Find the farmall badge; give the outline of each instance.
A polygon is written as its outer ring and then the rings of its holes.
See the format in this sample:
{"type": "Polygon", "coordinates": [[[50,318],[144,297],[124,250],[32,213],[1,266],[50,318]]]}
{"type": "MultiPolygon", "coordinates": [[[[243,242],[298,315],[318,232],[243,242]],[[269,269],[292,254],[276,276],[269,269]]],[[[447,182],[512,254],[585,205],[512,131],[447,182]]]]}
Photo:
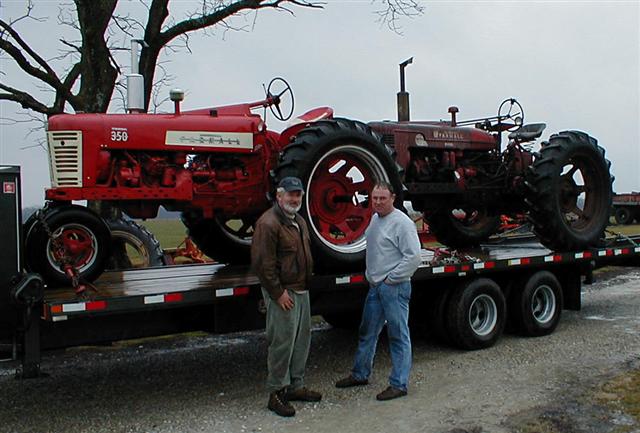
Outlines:
{"type": "Polygon", "coordinates": [[[417,146],[428,147],[428,144],[425,138],[422,134],[418,133],[415,137],[415,143],[417,146]]]}
{"type": "Polygon", "coordinates": [[[16,192],[16,186],[15,182],[3,182],[3,193],[6,194],[15,194],[16,192]]]}

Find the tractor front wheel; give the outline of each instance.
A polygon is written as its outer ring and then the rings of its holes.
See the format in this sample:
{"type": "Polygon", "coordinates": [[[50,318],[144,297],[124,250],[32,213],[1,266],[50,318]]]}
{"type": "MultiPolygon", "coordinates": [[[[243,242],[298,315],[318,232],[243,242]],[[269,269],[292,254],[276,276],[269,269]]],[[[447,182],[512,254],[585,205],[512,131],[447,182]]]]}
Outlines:
{"type": "Polygon", "coordinates": [[[187,227],[188,234],[202,252],[211,258],[221,263],[246,264],[250,262],[250,251],[253,232],[255,222],[254,218],[232,219],[217,217],[210,219],[205,219],[193,212],[182,212],[182,222],[187,227]]]}
{"type": "Polygon", "coordinates": [[[166,265],[165,257],[159,242],[154,235],[143,226],[132,220],[121,218],[107,220],[111,235],[111,256],[108,262],[108,269],[117,270],[131,268],[136,268],[157,267],[166,265]]]}
{"type": "Polygon", "coordinates": [[[97,278],[104,270],[110,255],[110,247],[111,241],[109,229],[103,219],[87,208],[75,205],[64,205],[45,208],[39,219],[36,215],[27,223],[28,229],[26,236],[26,256],[27,268],[31,271],[40,273],[49,286],[58,286],[71,284],[71,280],[67,271],[71,269],[78,273],[80,279],[91,282],[97,278]]]}
{"type": "Polygon", "coordinates": [[[497,232],[501,223],[499,215],[490,215],[484,210],[442,209],[429,214],[426,219],[430,229],[438,241],[443,244],[453,248],[462,248],[475,246],[484,241],[497,232]]]}
{"type": "Polygon", "coordinates": [[[360,122],[344,119],[321,120],[299,132],[292,143],[284,149],[280,163],[276,170],[276,181],[290,175],[300,178],[305,186],[305,193],[301,213],[309,225],[315,263],[317,268],[336,270],[363,264],[366,246],[365,231],[372,217],[372,209],[369,202],[369,195],[376,182],[385,181],[392,185],[396,193],[396,207],[402,207],[401,184],[397,166],[388,150],[368,126],[360,122]]]}

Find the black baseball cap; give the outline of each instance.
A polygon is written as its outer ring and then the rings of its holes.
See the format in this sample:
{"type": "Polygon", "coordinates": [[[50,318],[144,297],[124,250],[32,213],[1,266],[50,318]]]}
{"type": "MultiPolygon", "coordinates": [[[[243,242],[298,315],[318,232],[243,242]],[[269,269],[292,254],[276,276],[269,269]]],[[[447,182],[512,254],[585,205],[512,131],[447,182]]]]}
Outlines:
{"type": "Polygon", "coordinates": [[[304,192],[304,188],[302,182],[299,178],[290,176],[282,178],[278,184],[278,188],[282,188],[286,191],[284,192],[300,191],[304,192]]]}

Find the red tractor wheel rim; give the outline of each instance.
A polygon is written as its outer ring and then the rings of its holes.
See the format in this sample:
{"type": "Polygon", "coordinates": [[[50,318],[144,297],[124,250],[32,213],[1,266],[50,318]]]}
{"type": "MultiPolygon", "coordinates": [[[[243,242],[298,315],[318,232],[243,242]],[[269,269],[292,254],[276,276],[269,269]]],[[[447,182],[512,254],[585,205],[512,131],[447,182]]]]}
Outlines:
{"type": "Polygon", "coordinates": [[[52,234],[54,241],[50,239],[47,244],[47,259],[52,267],[62,272],[61,265],[68,263],[74,267],[78,272],[82,272],[92,265],[95,261],[98,249],[97,240],[93,232],[83,225],[79,224],[65,224],[56,229],[52,234]]]}
{"type": "Polygon", "coordinates": [[[365,249],[364,233],[371,219],[372,211],[368,201],[368,196],[376,181],[381,180],[388,181],[388,176],[380,160],[367,149],[356,145],[343,145],[335,148],[325,154],[318,160],[310,174],[307,185],[306,206],[310,216],[311,228],[322,242],[333,250],[344,253],[353,253],[365,249]]]}

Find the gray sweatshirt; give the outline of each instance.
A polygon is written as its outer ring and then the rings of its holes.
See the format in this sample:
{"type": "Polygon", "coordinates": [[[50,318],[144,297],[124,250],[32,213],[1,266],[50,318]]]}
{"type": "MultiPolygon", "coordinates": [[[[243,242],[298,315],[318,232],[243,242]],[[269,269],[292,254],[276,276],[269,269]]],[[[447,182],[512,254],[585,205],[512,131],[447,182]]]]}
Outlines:
{"type": "Polygon", "coordinates": [[[410,280],[421,261],[420,251],[421,247],[415,224],[410,218],[398,209],[394,209],[392,212],[381,218],[377,213],[373,215],[372,219],[365,233],[366,237],[366,277],[369,283],[375,285],[387,279],[387,283],[394,284],[410,280]]]}

